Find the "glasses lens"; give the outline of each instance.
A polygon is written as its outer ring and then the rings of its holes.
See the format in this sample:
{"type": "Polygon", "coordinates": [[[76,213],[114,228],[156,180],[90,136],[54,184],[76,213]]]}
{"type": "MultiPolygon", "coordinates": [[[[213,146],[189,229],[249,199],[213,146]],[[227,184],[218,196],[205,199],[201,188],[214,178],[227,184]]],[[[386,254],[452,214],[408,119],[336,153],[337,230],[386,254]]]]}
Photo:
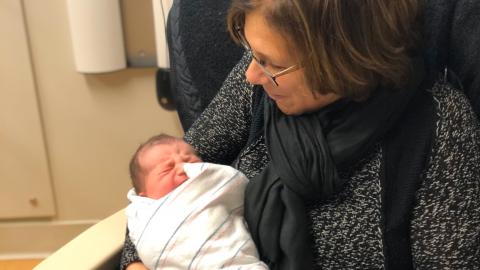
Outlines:
{"type": "Polygon", "coordinates": [[[236,27],[236,32],[237,38],[242,45],[255,61],[258,66],[260,67],[263,72],[275,86],[278,86],[278,83],[277,83],[275,78],[270,71],[268,71],[264,65],[261,62],[254,54],[245,38],[243,33],[243,29],[239,27],[236,27]]]}
{"type": "Polygon", "coordinates": [[[263,72],[265,76],[267,76],[272,83],[277,86],[278,86],[278,83],[277,83],[275,78],[270,71],[267,70],[265,66],[264,67],[258,59],[257,59],[253,53],[251,53],[252,56],[256,63],[260,68],[263,72]]]}

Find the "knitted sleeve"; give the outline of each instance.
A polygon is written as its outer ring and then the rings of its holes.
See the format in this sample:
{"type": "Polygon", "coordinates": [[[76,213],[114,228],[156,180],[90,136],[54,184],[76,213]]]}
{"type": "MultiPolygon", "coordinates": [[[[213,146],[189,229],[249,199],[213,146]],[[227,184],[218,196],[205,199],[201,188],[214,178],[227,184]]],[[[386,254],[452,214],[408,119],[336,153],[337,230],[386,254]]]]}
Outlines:
{"type": "Polygon", "coordinates": [[[127,266],[135,262],[137,262],[141,261],[135,247],[128,234],[128,228],[127,230],[124,245],[122,250],[119,269],[122,270],[126,269],[127,266]]]}
{"type": "Polygon", "coordinates": [[[480,128],[478,120],[472,111],[469,102],[462,93],[446,86],[437,86],[433,91],[437,106],[437,111],[439,118],[436,128],[436,138],[433,145],[431,158],[425,174],[425,179],[417,193],[417,203],[413,213],[411,236],[413,260],[416,269],[480,269],[480,128]]]}
{"type": "Polygon", "coordinates": [[[251,122],[252,85],[247,82],[245,78],[245,71],[250,61],[250,55],[245,55],[233,69],[219,91],[210,104],[187,132],[184,139],[193,146],[205,162],[217,163],[230,165],[247,142],[250,122],[251,122]]]}

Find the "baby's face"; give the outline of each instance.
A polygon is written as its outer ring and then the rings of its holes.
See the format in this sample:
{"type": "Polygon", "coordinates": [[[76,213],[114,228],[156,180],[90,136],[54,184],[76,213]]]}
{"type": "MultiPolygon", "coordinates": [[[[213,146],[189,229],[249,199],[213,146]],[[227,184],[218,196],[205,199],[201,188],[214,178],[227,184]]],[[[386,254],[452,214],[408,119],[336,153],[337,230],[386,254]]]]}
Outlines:
{"type": "Polygon", "coordinates": [[[196,156],[194,151],[190,145],[184,142],[180,141],[169,144],[161,144],[152,146],[142,151],[141,155],[139,157],[139,162],[144,174],[144,192],[140,192],[139,195],[148,197],[154,199],[158,199],[172,191],[181,184],[188,178],[184,171],[183,166],[184,163],[190,163],[201,162],[200,158],[196,156]]]}

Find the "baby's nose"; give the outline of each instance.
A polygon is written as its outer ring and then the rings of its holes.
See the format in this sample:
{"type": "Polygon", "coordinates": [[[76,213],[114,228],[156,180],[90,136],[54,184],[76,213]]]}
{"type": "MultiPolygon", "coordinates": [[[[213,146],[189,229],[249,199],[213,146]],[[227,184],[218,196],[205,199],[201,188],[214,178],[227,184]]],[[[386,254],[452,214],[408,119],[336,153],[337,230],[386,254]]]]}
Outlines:
{"type": "Polygon", "coordinates": [[[176,173],[178,175],[183,175],[185,174],[184,169],[184,163],[182,162],[178,162],[176,165],[176,169],[175,167],[176,173]]]}

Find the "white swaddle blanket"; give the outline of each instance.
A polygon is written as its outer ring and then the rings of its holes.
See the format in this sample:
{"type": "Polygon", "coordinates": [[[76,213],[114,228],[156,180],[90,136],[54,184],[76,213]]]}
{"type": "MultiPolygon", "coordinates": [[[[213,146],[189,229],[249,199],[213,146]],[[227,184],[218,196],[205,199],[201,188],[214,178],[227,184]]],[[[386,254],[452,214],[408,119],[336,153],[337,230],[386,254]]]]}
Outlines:
{"type": "Polygon", "coordinates": [[[258,259],[258,253],[244,222],[243,214],[244,192],[248,180],[242,173],[228,166],[206,163],[192,163],[184,165],[184,169],[189,179],[170,193],[158,200],[137,196],[134,190],[130,190],[127,196],[131,203],[126,210],[128,221],[129,235],[143,263],[150,269],[240,269],[269,269],[266,265],[258,259]]]}

